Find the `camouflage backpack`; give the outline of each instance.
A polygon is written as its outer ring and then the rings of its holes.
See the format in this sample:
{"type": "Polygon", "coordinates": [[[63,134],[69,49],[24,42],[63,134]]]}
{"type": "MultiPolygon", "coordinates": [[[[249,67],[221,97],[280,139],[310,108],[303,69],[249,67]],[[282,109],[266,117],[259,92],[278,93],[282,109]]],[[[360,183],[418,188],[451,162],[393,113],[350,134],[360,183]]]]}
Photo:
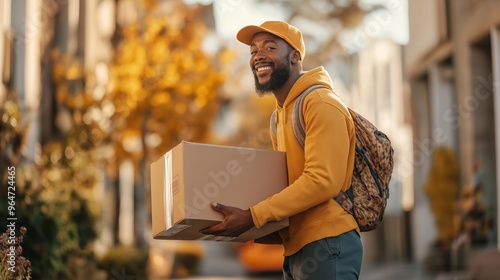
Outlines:
{"type": "MultiPolygon", "coordinates": [[[[383,218],[389,195],[389,183],[392,175],[394,150],[388,137],[371,123],[359,114],[349,108],[350,113],[354,122],[356,137],[355,159],[351,186],[346,191],[342,191],[334,199],[347,211],[352,214],[359,226],[361,231],[370,231],[376,228],[383,218]]],[[[292,113],[292,118],[291,122],[294,135],[301,146],[304,147],[305,137],[305,126],[302,111],[302,107],[303,101],[309,92],[318,88],[328,88],[321,85],[313,85],[304,91],[296,100],[292,113]]],[[[274,111],[270,121],[272,133],[276,136],[276,111],[274,111]]]]}

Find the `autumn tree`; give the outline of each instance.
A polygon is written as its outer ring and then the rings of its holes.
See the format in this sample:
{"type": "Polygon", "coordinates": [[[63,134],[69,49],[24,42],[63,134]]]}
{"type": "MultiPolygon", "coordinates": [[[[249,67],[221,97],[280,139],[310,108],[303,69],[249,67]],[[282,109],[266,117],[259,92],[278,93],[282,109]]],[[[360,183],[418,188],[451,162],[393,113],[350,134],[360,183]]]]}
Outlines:
{"type": "MultiPolygon", "coordinates": [[[[73,256],[80,254],[96,236],[96,220],[101,202],[95,197],[94,186],[108,183],[101,180],[103,161],[108,175],[117,179],[116,169],[123,161],[133,160],[135,168],[136,235],[140,244],[144,245],[143,235],[146,229],[147,210],[146,197],[148,163],[182,140],[202,141],[209,132],[218,108],[218,91],[225,78],[220,68],[231,56],[227,51],[222,50],[212,55],[202,49],[203,38],[207,33],[199,8],[186,6],[180,1],[168,1],[168,12],[161,14],[153,12],[158,3],[146,1],[144,17],[137,22],[119,29],[116,52],[109,69],[110,83],[97,91],[94,87],[96,74],[83,71],[83,59],[77,54],[66,53],[53,42],[57,40],[54,30],[57,25],[57,17],[51,18],[44,27],[44,44],[42,48],[42,102],[40,115],[44,125],[49,123],[50,133],[43,129],[36,160],[27,162],[20,151],[26,144],[27,124],[37,122],[29,118],[30,114],[20,113],[14,91],[9,89],[9,99],[2,103],[0,129],[1,136],[0,150],[3,186],[5,181],[6,166],[16,165],[17,183],[17,217],[27,229],[26,244],[23,248],[28,258],[37,259],[32,265],[33,278],[39,279],[74,278],[69,264],[73,256]]],[[[3,197],[1,205],[5,210],[7,199],[3,197]]]]}
{"type": "MultiPolygon", "coordinates": [[[[135,177],[134,209],[135,213],[135,236],[139,245],[144,245],[143,237],[147,217],[146,190],[148,183],[149,163],[183,140],[190,141],[202,141],[211,130],[212,121],[217,114],[219,89],[226,78],[220,67],[232,56],[222,48],[216,54],[210,54],[202,48],[204,38],[209,31],[202,20],[203,16],[201,6],[187,6],[181,1],[170,1],[160,8],[157,1],[143,1],[144,16],[140,20],[118,30],[120,39],[110,69],[111,85],[102,102],[112,104],[113,114],[111,118],[107,139],[112,155],[108,163],[108,170],[116,168],[124,161],[130,160],[134,163],[135,177]]],[[[110,170],[116,180],[119,172],[110,170]]]]}

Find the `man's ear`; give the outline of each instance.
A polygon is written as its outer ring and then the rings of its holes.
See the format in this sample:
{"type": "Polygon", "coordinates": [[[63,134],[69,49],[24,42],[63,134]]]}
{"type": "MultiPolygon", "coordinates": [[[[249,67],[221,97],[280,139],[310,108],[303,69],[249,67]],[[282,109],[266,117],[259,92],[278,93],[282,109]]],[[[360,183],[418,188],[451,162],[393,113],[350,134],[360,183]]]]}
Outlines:
{"type": "Polygon", "coordinates": [[[295,64],[299,61],[301,60],[299,51],[295,50],[294,49],[291,53],[291,60],[293,64],[295,64]]]}

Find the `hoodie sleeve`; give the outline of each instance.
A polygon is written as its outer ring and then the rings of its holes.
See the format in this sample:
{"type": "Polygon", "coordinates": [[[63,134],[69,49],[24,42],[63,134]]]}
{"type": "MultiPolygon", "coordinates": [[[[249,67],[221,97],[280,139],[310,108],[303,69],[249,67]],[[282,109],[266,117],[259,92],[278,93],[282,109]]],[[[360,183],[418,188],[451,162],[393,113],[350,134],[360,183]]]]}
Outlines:
{"type": "MultiPolygon", "coordinates": [[[[355,137],[353,123],[348,111],[336,97],[327,97],[319,94],[320,89],[312,92],[304,99],[303,110],[306,132],[306,138],[304,150],[304,166],[302,174],[295,181],[282,191],[259,203],[251,208],[255,226],[260,227],[270,221],[280,220],[294,215],[335,197],[344,187],[350,185],[353,170],[355,137]]],[[[298,149],[286,152],[303,152],[298,149]]]]}

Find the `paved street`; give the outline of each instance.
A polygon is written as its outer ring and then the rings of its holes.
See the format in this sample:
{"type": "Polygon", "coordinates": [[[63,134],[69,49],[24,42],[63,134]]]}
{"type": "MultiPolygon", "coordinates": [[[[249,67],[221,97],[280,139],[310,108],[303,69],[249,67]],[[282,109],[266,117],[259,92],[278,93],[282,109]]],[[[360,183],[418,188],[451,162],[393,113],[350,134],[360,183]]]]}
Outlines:
{"type": "Polygon", "coordinates": [[[236,252],[235,244],[225,243],[206,242],[202,244],[205,246],[205,252],[206,256],[202,263],[201,274],[202,278],[192,278],[195,279],[226,279],[237,280],[250,279],[273,280],[283,279],[281,273],[273,273],[253,275],[248,273],[239,261],[236,252]]]}
{"type": "MultiPolygon", "coordinates": [[[[201,272],[200,276],[189,278],[182,278],[182,280],[251,280],[255,279],[266,280],[282,280],[282,273],[277,273],[253,275],[248,273],[238,260],[235,248],[228,244],[209,242],[203,243],[205,250],[205,257],[202,263],[201,272]]],[[[395,264],[393,265],[379,265],[365,266],[362,271],[361,280],[470,280],[465,272],[431,275],[427,274],[422,266],[417,264],[395,264]]]]}

